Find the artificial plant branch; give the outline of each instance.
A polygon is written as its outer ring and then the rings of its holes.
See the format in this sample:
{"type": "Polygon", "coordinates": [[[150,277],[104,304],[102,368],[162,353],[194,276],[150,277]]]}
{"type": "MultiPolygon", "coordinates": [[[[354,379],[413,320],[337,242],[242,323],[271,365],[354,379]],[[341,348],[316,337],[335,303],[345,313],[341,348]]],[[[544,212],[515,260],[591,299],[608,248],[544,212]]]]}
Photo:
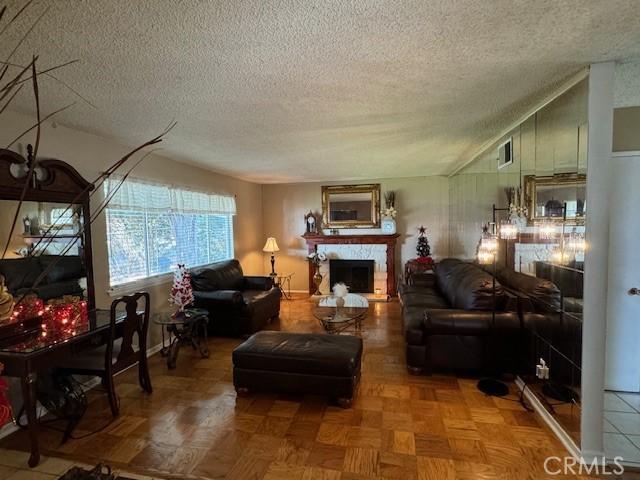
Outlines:
{"type": "Polygon", "coordinates": [[[49,119],[55,115],[75,105],[77,103],[75,102],[67,105],[45,116],[41,120],[24,131],[11,141],[5,148],[8,149],[13,145],[25,135],[35,129],[40,127],[41,124],[49,119]]]}
{"type": "MultiPolygon", "coordinates": [[[[22,204],[30,185],[37,161],[37,151],[39,146],[41,129],[40,126],[41,120],[40,115],[39,92],[37,80],[37,76],[34,72],[33,79],[33,89],[38,126],[36,133],[36,140],[32,160],[29,166],[29,170],[24,183],[9,231],[6,243],[3,251],[2,258],[5,258],[7,252],[13,235],[22,204]]],[[[32,71],[36,72],[36,57],[34,57],[31,63],[32,71]]]]}

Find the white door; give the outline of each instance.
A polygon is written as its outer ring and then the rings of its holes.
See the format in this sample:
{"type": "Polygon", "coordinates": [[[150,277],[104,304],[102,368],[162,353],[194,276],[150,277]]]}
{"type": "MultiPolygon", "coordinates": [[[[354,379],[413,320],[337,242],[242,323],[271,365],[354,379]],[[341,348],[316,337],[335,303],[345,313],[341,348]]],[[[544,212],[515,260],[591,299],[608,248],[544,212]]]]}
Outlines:
{"type": "Polygon", "coordinates": [[[612,187],[610,191],[610,244],[608,282],[606,344],[606,365],[605,388],[609,390],[640,392],[640,295],[634,294],[634,287],[640,292],[640,152],[615,153],[611,162],[611,173],[612,187]]]}

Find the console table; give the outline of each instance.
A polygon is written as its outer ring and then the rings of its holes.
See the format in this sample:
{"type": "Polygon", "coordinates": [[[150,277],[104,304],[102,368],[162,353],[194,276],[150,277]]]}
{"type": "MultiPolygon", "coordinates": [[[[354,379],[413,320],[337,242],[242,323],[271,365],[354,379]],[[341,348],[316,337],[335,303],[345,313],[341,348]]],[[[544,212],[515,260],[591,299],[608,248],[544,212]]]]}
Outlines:
{"type": "MultiPolygon", "coordinates": [[[[318,245],[329,244],[348,244],[355,245],[383,244],[387,246],[386,253],[387,289],[386,294],[391,297],[396,296],[395,252],[396,242],[400,234],[385,235],[367,234],[354,234],[334,235],[312,234],[306,234],[302,236],[306,241],[309,253],[313,253],[318,245]]],[[[309,261],[309,293],[313,296],[314,290],[313,278],[314,274],[314,269],[309,261]]]]}
{"type": "MultiPolygon", "coordinates": [[[[106,310],[94,310],[89,312],[87,322],[79,326],[73,331],[52,332],[46,336],[42,335],[41,322],[38,318],[14,325],[16,334],[7,338],[0,339],[0,361],[4,366],[3,375],[20,378],[25,411],[27,418],[31,452],[28,464],[33,468],[39,463],[40,457],[38,438],[38,421],[36,413],[36,398],[35,385],[38,373],[49,370],[84,349],[93,347],[104,343],[110,327],[110,312],[106,310]]],[[[122,336],[121,328],[125,315],[121,314],[116,320],[117,336],[122,336]]]]}

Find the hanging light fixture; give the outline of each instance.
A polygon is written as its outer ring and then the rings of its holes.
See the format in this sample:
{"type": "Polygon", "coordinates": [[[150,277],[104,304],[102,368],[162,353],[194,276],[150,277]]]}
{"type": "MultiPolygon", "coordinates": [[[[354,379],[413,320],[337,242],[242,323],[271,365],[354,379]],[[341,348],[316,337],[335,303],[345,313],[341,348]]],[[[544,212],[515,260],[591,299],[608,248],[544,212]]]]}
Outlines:
{"type": "Polygon", "coordinates": [[[547,220],[543,220],[535,224],[535,228],[540,239],[547,240],[552,240],[556,237],[557,231],[556,225],[551,221],[547,220]]]}
{"type": "Polygon", "coordinates": [[[574,252],[575,255],[583,255],[586,250],[586,243],[584,234],[576,231],[576,228],[574,228],[567,241],[567,247],[574,252]]]}
{"type": "Polygon", "coordinates": [[[488,233],[488,231],[484,231],[479,243],[477,253],[477,260],[479,264],[487,265],[493,263],[497,254],[498,248],[498,240],[496,236],[488,233]]]}
{"type": "Polygon", "coordinates": [[[499,237],[504,240],[516,240],[518,233],[518,226],[514,223],[509,220],[505,220],[500,223],[499,232],[499,237]]]}
{"type": "Polygon", "coordinates": [[[477,256],[477,260],[479,264],[484,265],[489,265],[493,263],[495,257],[494,253],[491,252],[487,250],[479,250],[477,256]]]}
{"type": "Polygon", "coordinates": [[[553,263],[561,265],[565,265],[569,263],[572,259],[571,252],[567,251],[560,246],[557,246],[552,249],[551,254],[551,258],[553,263]]]}
{"type": "Polygon", "coordinates": [[[498,249],[498,238],[494,235],[491,235],[491,234],[481,239],[481,249],[494,253],[496,253],[498,249]]]}

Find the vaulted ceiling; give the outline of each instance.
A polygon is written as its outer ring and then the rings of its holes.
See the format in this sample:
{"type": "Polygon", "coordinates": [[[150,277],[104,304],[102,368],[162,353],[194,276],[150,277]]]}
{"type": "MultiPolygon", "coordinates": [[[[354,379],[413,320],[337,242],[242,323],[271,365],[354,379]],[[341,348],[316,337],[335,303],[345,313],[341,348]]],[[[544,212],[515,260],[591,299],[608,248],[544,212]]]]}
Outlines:
{"type": "MultiPolygon", "coordinates": [[[[434,175],[448,173],[562,81],[589,63],[640,56],[640,18],[637,0],[514,1],[510,0],[411,1],[395,0],[228,0],[224,1],[170,0],[36,0],[6,33],[0,51],[2,59],[46,7],[50,8],[12,60],[25,65],[36,51],[41,69],[77,58],[79,62],[54,73],[56,77],[94,105],[90,105],[56,80],[42,77],[43,110],[50,111],[77,99],[78,104],[57,116],[58,123],[115,139],[126,144],[137,144],[160,131],[174,118],[179,123],[163,145],[166,156],[253,181],[264,183],[434,175]]],[[[32,111],[32,102],[25,94],[16,106],[23,111],[32,111]]],[[[11,14],[25,2],[9,0],[11,14]]]]}

